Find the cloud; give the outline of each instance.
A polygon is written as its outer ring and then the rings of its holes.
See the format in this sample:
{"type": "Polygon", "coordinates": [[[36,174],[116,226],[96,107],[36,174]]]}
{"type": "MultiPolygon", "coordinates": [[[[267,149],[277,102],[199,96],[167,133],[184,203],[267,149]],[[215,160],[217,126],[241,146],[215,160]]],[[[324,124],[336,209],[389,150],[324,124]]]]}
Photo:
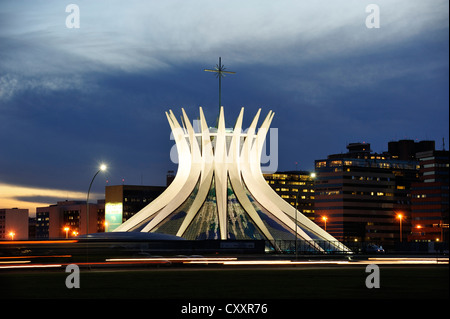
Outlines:
{"type": "Polygon", "coordinates": [[[28,46],[26,50],[19,53],[19,60],[28,64],[28,71],[41,71],[42,64],[46,66],[45,72],[79,72],[112,68],[133,72],[145,69],[150,71],[164,69],[180,63],[205,61],[214,53],[225,52],[237,63],[272,63],[276,64],[315,60],[330,56],[346,55],[404,41],[419,33],[438,27],[445,28],[446,14],[444,9],[449,5],[444,1],[434,1],[434,5],[417,1],[377,1],[381,11],[381,28],[377,30],[367,29],[364,24],[367,14],[365,8],[366,4],[360,1],[329,1],[318,4],[314,2],[296,1],[275,2],[271,1],[165,1],[83,1],[79,0],[81,29],[66,29],[65,24],[66,13],[64,5],[57,1],[31,2],[24,7],[10,8],[9,24],[2,33],[5,38],[17,40],[16,46],[28,46]]]}
{"type": "Polygon", "coordinates": [[[18,86],[19,81],[14,77],[10,75],[0,76],[0,100],[8,100],[13,96],[14,96],[17,90],[19,90],[19,84],[18,86]]]}
{"type": "Polygon", "coordinates": [[[86,92],[91,91],[93,87],[87,85],[80,75],[75,75],[71,77],[63,76],[64,75],[56,76],[43,75],[41,76],[29,76],[7,73],[7,74],[0,76],[0,101],[6,102],[7,101],[18,95],[31,91],[36,94],[43,95],[57,91],[82,90],[86,92]]]}
{"type": "Polygon", "coordinates": [[[385,79],[420,72],[426,67],[403,63],[399,57],[392,59],[386,56],[388,52],[400,48],[422,34],[430,34],[437,29],[448,29],[447,1],[426,2],[401,0],[393,1],[379,1],[381,25],[380,29],[367,29],[364,23],[368,13],[364,12],[367,4],[360,1],[327,1],[323,2],[289,1],[278,2],[268,1],[152,1],[79,1],[81,28],[68,30],[65,25],[65,5],[58,1],[9,2],[0,9],[0,14],[4,19],[0,33],[2,48],[0,55],[0,101],[7,101],[23,93],[31,91],[44,94],[58,91],[77,90],[85,94],[102,88],[96,84],[98,78],[120,72],[160,76],[165,72],[178,72],[177,68],[186,64],[206,65],[212,56],[226,56],[226,62],[237,68],[265,66],[278,69],[280,87],[302,89],[308,101],[318,101],[323,96],[324,84],[332,82],[345,89],[376,84],[385,79]],[[279,72],[291,68],[302,72],[289,77],[289,72],[279,72]],[[341,65],[328,63],[339,60],[345,62],[341,65]],[[387,59],[376,61],[379,53],[387,59]],[[361,57],[366,57],[366,65],[361,65],[361,57]],[[348,63],[358,57],[357,64],[348,63]]]}
{"type": "MultiPolygon", "coordinates": [[[[74,200],[86,200],[87,193],[67,190],[32,187],[0,183],[0,208],[5,208],[18,207],[28,209],[30,213],[34,213],[36,207],[43,207],[51,204],[55,204],[55,201],[74,200]]],[[[89,195],[93,200],[96,198],[101,198],[105,195],[92,193],[89,195]]]]}

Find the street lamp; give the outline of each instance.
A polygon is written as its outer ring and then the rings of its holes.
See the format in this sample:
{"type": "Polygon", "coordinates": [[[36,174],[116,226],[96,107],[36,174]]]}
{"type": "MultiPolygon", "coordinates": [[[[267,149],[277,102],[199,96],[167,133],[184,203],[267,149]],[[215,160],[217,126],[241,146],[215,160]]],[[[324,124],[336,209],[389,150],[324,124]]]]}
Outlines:
{"type": "Polygon", "coordinates": [[[9,234],[9,235],[11,238],[11,240],[15,240],[14,239],[15,234],[12,230],[9,234]]]}
{"type": "Polygon", "coordinates": [[[322,219],[324,222],[324,229],[326,232],[326,225],[328,217],[324,216],[323,215],[322,219]]]}
{"type": "Polygon", "coordinates": [[[66,233],[66,239],[68,239],[68,232],[70,229],[70,228],[66,226],[65,228],[64,226],[64,230],[66,233]]]}
{"type": "Polygon", "coordinates": [[[87,195],[87,199],[86,203],[87,207],[86,212],[87,210],[86,217],[86,235],[89,234],[89,196],[91,187],[95,178],[98,174],[100,171],[104,171],[108,168],[107,167],[105,164],[101,164],[99,169],[95,174],[92,179],[89,187],[87,195]]]}
{"type": "Polygon", "coordinates": [[[402,242],[402,221],[404,216],[401,214],[397,214],[396,218],[399,219],[400,227],[400,242],[402,242]]]}

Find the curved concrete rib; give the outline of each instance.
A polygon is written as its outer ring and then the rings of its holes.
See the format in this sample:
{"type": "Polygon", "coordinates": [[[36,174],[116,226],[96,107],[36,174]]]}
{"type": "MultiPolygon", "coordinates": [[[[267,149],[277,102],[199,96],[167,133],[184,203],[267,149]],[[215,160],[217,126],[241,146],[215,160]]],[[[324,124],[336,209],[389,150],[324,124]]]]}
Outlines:
{"type": "Polygon", "coordinates": [[[179,160],[179,165],[177,173],[173,181],[163,193],[140,211],[114,230],[116,232],[129,231],[165,207],[182,189],[186,183],[188,181],[191,169],[191,159],[189,150],[189,146],[188,146],[184,136],[184,132],[173,113],[170,109],[168,114],[166,111],[166,116],[172,131],[176,144],[179,160]]]}
{"type": "Polygon", "coordinates": [[[186,150],[179,157],[180,162],[184,160],[191,161],[190,169],[188,173],[188,177],[184,184],[178,193],[174,193],[172,198],[163,209],[161,209],[158,213],[142,230],[142,232],[149,232],[179,207],[182,205],[192,192],[196,185],[201,172],[200,151],[194,132],[193,128],[183,108],[184,121],[189,138],[190,150],[186,150]]]}
{"type": "Polygon", "coordinates": [[[202,108],[200,106],[200,116],[201,138],[202,151],[201,152],[201,174],[198,192],[192,204],[189,208],[185,217],[176,235],[182,237],[201,207],[205,201],[211,186],[213,174],[213,153],[211,139],[206,121],[203,112],[202,108]]]}
{"type": "Polygon", "coordinates": [[[231,142],[228,161],[229,165],[229,175],[231,184],[236,197],[244,209],[255,224],[268,240],[273,241],[273,236],[266,227],[251,203],[243,187],[240,175],[240,145],[241,131],[243,115],[244,108],[242,108],[234,129],[234,131],[231,142]]]}

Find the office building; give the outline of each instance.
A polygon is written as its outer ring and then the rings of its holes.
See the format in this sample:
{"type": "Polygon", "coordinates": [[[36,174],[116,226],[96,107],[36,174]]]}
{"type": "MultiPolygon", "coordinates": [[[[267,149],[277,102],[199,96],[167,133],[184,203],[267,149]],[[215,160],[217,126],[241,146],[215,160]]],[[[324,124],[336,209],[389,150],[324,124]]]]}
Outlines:
{"type": "Polygon", "coordinates": [[[449,219],[449,151],[429,151],[416,154],[420,164],[420,180],[412,185],[412,200],[411,215],[412,233],[408,238],[412,241],[422,242],[437,241],[443,241],[448,242],[449,219]]]}
{"type": "Polygon", "coordinates": [[[316,220],[327,217],[327,231],[337,238],[345,242],[367,242],[381,244],[385,246],[392,246],[398,241],[407,240],[410,229],[411,184],[418,178],[418,162],[414,160],[400,160],[392,157],[386,152],[379,154],[372,152],[368,143],[352,143],[347,146],[348,153],[330,155],[327,159],[315,161],[316,176],[315,191],[315,208],[316,220]],[[403,225],[400,233],[400,221],[403,225]],[[397,219],[401,215],[403,219],[397,219]]]}
{"type": "MultiPolygon", "coordinates": [[[[127,220],[159,196],[166,188],[165,186],[148,186],[126,185],[117,185],[113,186],[105,186],[105,220],[107,225],[106,231],[113,231],[118,226],[127,220]]],[[[168,176],[168,184],[169,182],[169,174],[168,176]]]]}
{"type": "Polygon", "coordinates": [[[416,154],[420,152],[430,151],[435,149],[435,141],[430,141],[426,140],[417,142],[413,140],[405,139],[406,140],[392,141],[388,143],[388,152],[387,152],[392,159],[407,160],[416,160],[416,154]]]}
{"type": "Polygon", "coordinates": [[[45,207],[36,207],[36,238],[40,239],[49,238],[68,238],[89,233],[103,232],[105,227],[104,224],[105,205],[104,200],[100,200],[95,203],[89,203],[89,226],[87,226],[87,206],[85,201],[61,201],[56,204],[45,207]]]}
{"type": "Polygon", "coordinates": [[[23,209],[14,208],[10,209],[0,209],[0,240],[27,240],[29,237],[28,223],[29,219],[29,213],[28,209],[23,209]]]}
{"type": "Polygon", "coordinates": [[[278,172],[271,174],[263,174],[264,178],[270,186],[277,194],[291,205],[295,207],[307,217],[314,221],[314,173],[306,171],[285,171],[283,172],[278,172]]]}

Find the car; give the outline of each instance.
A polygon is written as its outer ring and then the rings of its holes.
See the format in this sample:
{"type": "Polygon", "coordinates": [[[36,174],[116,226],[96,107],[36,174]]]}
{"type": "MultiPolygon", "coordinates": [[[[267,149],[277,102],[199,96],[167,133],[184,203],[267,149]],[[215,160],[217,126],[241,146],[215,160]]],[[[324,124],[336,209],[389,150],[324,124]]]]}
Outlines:
{"type": "Polygon", "coordinates": [[[373,244],[369,244],[366,249],[367,254],[368,253],[372,253],[381,254],[385,253],[385,251],[381,245],[380,246],[373,244]]]}

